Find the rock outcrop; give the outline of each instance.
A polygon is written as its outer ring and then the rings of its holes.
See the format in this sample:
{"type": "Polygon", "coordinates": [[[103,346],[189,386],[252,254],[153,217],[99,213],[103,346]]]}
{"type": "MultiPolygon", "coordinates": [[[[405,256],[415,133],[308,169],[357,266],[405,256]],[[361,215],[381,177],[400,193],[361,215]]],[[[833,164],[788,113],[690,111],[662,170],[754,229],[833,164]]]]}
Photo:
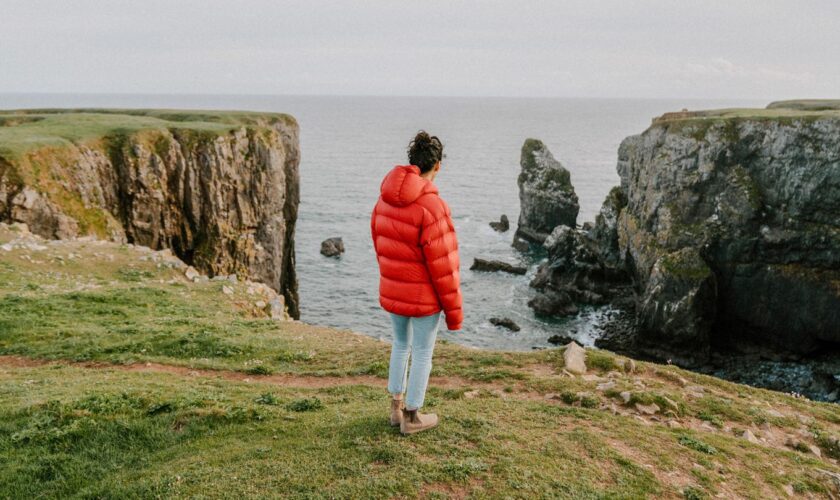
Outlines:
{"type": "Polygon", "coordinates": [[[93,235],[159,249],[169,248],[185,262],[210,275],[240,274],[265,283],[283,295],[290,316],[297,318],[299,313],[294,251],[294,234],[299,198],[299,150],[297,122],[288,115],[263,113],[150,111],[68,110],[0,113],[0,220],[26,223],[33,232],[49,239],[93,235]]]}
{"type": "Polygon", "coordinates": [[[520,163],[521,171],[518,177],[520,204],[520,212],[515,240],[524,240],[531,243],[541,244],[557,225],[566,225],[575,228],[579,207],[578,199],[571,182],[569,173],[540,140],[534,139],[527,139],[522,146],[520,163]]]}
{"type": "Polygon", "coordinates": [[[527,268],[510,264],[499,260],[488,260],[480,258],[475,258],[473,263],[469,269],[473,271],[492,272],[504,272],[512,274],[523,275],[527,273],[527,268]]]}
{"type": "Polygon", "coordinates": [[[332,237],[322,241],[321,246],[320,253],[325,256],[330,257],[340,257],[341,254],[344,253],[345,249],[342,237],[332,237]]]}
{"type": "Polygon", "coordinates": [[[502,214],[499,221],[491,221],[489,224],[491,228],[498,232],[505,232],[509,230],[510,224],[507,215],[502,214]]]}
{"type": "Polygon", "coordinates": [[[543,293],[565,293],[576,303],[615,303],[623,295],[635,296],[634,304],[624,304],[635,311],[635,350],[689,364],[703,363],[711,345],[737,345],[745,341],[785,352],[809,353],[827,344],[840,344],[840,137],[840,105],[832,109],[821,100],[820,107],[778,103],[772,109],[683,112],[658,118],[642,135],[628,137],[619,147],[618,171],[622,184],[611,192],[594,224],[584,231],[564,226],[555,227],[544,243],[550,259],[538,271],[532,285],[543,293]]]}

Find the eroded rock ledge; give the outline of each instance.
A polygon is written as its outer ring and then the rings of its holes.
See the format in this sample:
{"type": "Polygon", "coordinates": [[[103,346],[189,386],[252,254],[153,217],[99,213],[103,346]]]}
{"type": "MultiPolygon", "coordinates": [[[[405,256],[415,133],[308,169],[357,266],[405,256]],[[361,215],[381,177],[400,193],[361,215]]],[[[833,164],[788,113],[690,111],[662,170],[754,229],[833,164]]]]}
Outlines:
{"type": "Polygon", "coordinates": [[[299,198],[299,147],[297,122],[290,115],[262,113],[132,110],[35,110],[31,111],[0,112],[0,221],[26,223],[33,232],[47,238],[68,238],[89,235],[161,249],[170,247],[180,258],[212,276],[236,273],[262,282],[282,293],[290,316],[300,317],[294,261],[294,234],[299,198]]]}
{"type": "Polygon", "coordinates": [[[744,342],[787,353],[812,353],[840,346],[840,102],[820,101],[819,106],[776,102],[769,108],[676,113],[656,119],[645,133],[625,139],[619,148],[618,171],[622,183],[609,194],[595,223],[578,230],[574,222],[554,228],[544,244],[550,259],[540,268],[532,285],[540,290],[538,297],[554,299],[557,311],[569,310],[568,304],[618,304],[632,312],[633,350],[691,365],[706,362],[712,346],[736,346],[744,342]]]}

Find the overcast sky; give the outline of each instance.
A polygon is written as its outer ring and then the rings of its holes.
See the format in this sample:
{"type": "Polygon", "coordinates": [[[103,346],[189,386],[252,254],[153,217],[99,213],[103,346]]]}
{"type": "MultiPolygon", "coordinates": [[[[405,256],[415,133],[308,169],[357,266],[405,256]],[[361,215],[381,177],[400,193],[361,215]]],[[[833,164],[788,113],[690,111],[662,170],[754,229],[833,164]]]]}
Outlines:
{"type": "Polygon", "coordinates": [[[373,0],[365,1],[197,0],[0,0],[0,92],[184,93],[610,97],[747,98],[840,97],[840,0],[688,0],[544,1],[373,0]]]}

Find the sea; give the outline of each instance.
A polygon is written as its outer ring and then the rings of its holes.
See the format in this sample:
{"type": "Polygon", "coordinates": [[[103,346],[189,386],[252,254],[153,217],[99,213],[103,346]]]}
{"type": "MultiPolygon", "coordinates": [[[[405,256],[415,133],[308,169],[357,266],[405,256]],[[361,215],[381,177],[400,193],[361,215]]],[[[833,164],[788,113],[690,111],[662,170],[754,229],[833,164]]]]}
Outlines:
{"type": "Polygon", "coordinates": [[[442,321],[438,338],[478,348],[525,350],[550,346],[548,338],[556,334],[570,336],[592,346],[609,311],[603,308],[585,308],[576,317],[551,321],[536,317],[526,303],[535,293],[528,285],[542,257],[522,254],[511,246],[519,212],[517,177],[520,171],[520,149],[526,138],[540,138],[569,172],[580,202],[579,224],[593,220],[609,190],[620,182],[616,173],[617,148],[624,137],[645,131],[653,117],[669,111],[739,107],[763,107],[766,102],[746,100],[530,98],[203,95],[61,94],[0,94],[0,109],[74,107],[229,109],[283,112],[294,115],[301,127],[301,198],[296,233],[296,267],[298,271],[302,321],[351,330],[389,341],[391,320],[378,304],[378,270],[370,235],[370,214],[378,196],[381,179],[394,165],[407,163],[406,145],[419,129],[440,137],[446,156],[435,182],[451,208],[459,242],[465,318],[462,331],[449,332],[442,321]],[[494,259],[527,266],[526,276],[469,271],[475,257],[494,259]],[[328,237],[342,237],[346,251],[340,258],[323,257],[319,251],[321,242],[328,237]],[[522,328],[516,333],[489,323],[492,317],[510,318],[522,328]],[[511,230],[500,234],[488,226],[505,214],[511,220],[511,230]]]}

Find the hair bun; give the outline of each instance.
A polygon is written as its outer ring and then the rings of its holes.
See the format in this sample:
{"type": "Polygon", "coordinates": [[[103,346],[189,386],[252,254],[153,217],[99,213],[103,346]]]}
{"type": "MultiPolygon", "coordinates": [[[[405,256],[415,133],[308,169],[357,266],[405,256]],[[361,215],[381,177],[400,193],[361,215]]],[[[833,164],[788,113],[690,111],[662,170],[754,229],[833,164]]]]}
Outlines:
{"type": "Polygon", "coordinates": [[[426,132],[421,130],[417,134],[414,139],[415,144],[424,146],[430,144],[431,144],[432,140],[430,135],[426,132]]]}

